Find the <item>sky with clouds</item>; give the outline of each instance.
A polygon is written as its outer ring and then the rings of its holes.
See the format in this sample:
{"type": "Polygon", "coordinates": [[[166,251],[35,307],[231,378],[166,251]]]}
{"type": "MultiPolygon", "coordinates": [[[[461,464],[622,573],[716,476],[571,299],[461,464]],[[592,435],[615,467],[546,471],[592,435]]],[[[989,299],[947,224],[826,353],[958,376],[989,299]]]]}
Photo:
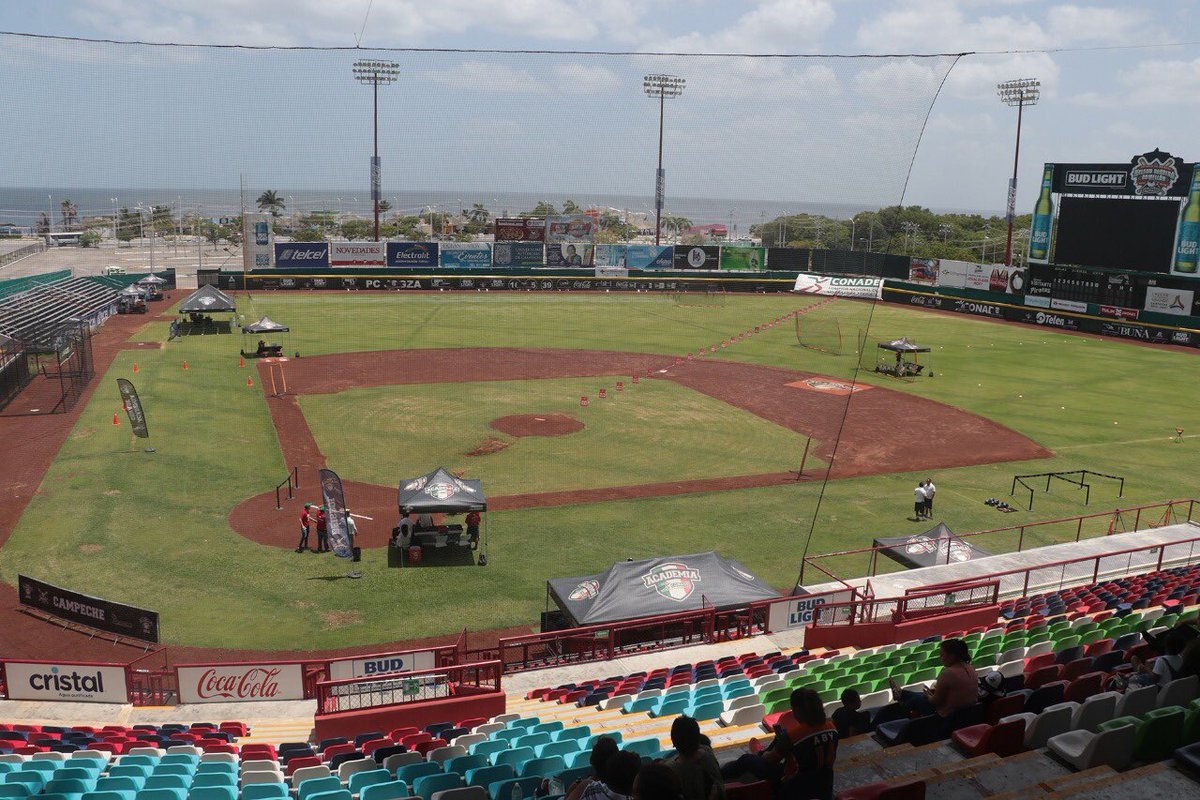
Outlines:
{"type": "Polygon", "coordinates": [[[872,206],[904,201],[942,209],[1002,210],[1012,167],[1016,112],[997,100],[996,82],[1029,76],[1041,80],[1041,101],[1024,115],[1018,209],[1033,207],[1042,161],[1124,161],[1154,147],[1200,161],[1200,7],[1196,0],[1068,3],[984,0],[435,0],[47,0],[0,4],[0,31],[102,39],[334,50],[122,46],[0,36],[0,68],[5,75],[6,186],[226,188],[246,174],[254,185],[340,189],[365,184],[371,145],[371,89],[355,84],[349,67],[356,58],[384,57],[400,63],[400,80],[380,91],[380,145],[386,189],[652,195],[659,109],[642,92],[642,74],[659,71],[687,77],[684,95],[667,103],[664,154],[669,194],[789,202],[827,201],[872,206]],[[376,48],[555,50],[546,54],[416,53],[376,48]],[[621,55],[593,55],[560,51],[626,51],[621,55]],[[658,54],[740,54],[728,58],[658,54]]]}

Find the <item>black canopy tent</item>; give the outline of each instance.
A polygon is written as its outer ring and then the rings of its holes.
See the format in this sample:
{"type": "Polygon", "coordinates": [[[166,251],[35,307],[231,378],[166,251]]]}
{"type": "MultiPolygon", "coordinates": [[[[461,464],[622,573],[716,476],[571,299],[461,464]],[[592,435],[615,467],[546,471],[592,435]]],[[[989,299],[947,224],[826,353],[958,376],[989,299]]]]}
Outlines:
{"type": "MultiPolygon", "coordinates": [[[[467,479],[458,477],[441,466],[429,473],[400,481],[398,492],[398,510],[400,514],[465,514],[472,511],[487,512],[487,503],[481,481],[477,479],[467,479]]],[[[479,563],[484,566],[487,562],[487,516],[484,514],[479,548],[479,563]]]]}
{"type": "Polygon", "coordinates": [[[259,338],[259,345],[253,350],[247,351],[244,337],[248,334],[263,336],[289,332],[290,328],[274,321],[267,316],[263,316],[258,320],[241,328],[243,336],[241,355],[245,357],[280,356],[285,348],[277,342],[269,342],[264,338],[259,338]]]}
{"type": "Polygon", "coordinates": [[[134,284],[123,288],[117,294],[118,313],[124,314],[133,313],[147,313],[146,301],[148,292],[144,289],[134,284]]]}
{"type": "MultiPolygon", "coordinates": [[[[926,369],[926,365],[919,363],[918,354],[931,352],[931,348],[909,341],[906,336],[896,339],[878,343],[878,353],[875,371],[893,375],[897,377],[913,377],[919,375],[926,369]]],[[[927,375],[932,376],[932,372],[928,370],[927,375]]]]}
{"type": "Polygon", "coordinates": [[[178,313],[187,316],[187,320],[180,323],[179,333],[188,333],[233,332],[233,318],[236,314],[236,303],[231,297],[213,285],[203,285],[179,303],[178,313]],[[231,319],[225,323],[216,323],[210,315],[216,313],[231,313],[231,319]]]}
{"type": "Polygon", "coordinates": [[[943,522],[922,533],[907,536],[874,538],[874,550],[911,569],[975,560],[992,554],[958,537],[943,522]]]}
{"type": "Polygon", "coordinates": [[[551,579],[547,581],[547,596],[561,609],[571,626],[592,625],[710,607],[723,608],[739,607],[755,601],[780,597],[778,593],[738,562],[709,551],[702,553],[618,562],[602,573],[580,577],[551,579]]]}

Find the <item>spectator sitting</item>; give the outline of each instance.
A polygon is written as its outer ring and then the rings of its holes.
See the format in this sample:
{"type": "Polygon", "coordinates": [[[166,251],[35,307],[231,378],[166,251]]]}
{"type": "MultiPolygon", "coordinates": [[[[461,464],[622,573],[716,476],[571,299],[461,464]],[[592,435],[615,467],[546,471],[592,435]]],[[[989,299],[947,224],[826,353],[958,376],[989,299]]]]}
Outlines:
{"type": "MultiPolygon", "coordinates": [[[[775,736],[770,746],[760,753],[747,753],[722,768],[721,773],[727,782],[748,773],[758,780],[768,780],[773,784],[779,797],[814,798],[829,800],[833,797],[833,765],[836,759],[838,736],[833,723],[826,718],[820,696],[813,689],[799,688],[792,692],[790,699],[791,715],[784,714],[774,728],[775,736]]],[[[752,747],[758,743],[751,740],[752,747]]]]}
{"type": "Polygon", "coordinates": [[[837,729],[839,739],[843,739],[872,731],[871,717],[868,712],[861,710],[862,702],[859,694],[854,688],[848,688],[842,691],[840,698],[842,706],[834,711],[831,718],[833,723],[837,729]]]}
{"type": "Polygon", "coordinates": [[[894,699],[904,706],[910,715],[923,716],[933,713],[947,719],[957,710],[971,706],[978,702],[979,680],[971,661],[969,649],[962,639],[948,639],[941,642],[939,654],[943,667],[932,687],[926,687],[922,693],[901,689],[894,680],[890,681],[894,699]]]}
{"type": "Polygon", "coordinates": [[[569,787],[564,787],[566,793],[565,800],[578,800],[591,785],[597,783],[603,784],[607,778],[606,768],[608,761],[620,751],[614,738],[607,736],[600,736],[593,746],[589,761],[592,771],[592,775],[578,780],[569,787]]]}
{"type": "Polygon", "coordinates": [[[417,518],[415,529],[419,531],[429,531],[436,530],[431,513],[421,513],[417,518]]]}
{"type": "Polygon", "coordinates": [[[632,793],[634,800],[682,800],[687,800],[686,789],[681,786],[680,778],[676,770],[662,763],[651,763],[641,768],[638,772],[633,784],[632,793]]]}
{"type": "Polygon", "coordinates": [[[635,779],[642,765],[640,755],[629,751],[619,751],[608,758],[605,764],[603,781],[593,781],[580,795],[580,800],[630,800],[635,779]]]}
{"type": "Polygon", "coordinates": [[[709,746],[702,744],[699,723],[693,718],[682,714],[674,720],[671,730],[671,740],[677,755],[666,761],[666,765],[674,772],[678,779],[677,794],[681,792],[684,800],[723,800],[725,796],[724,784],[719,765],[709,746]]]}

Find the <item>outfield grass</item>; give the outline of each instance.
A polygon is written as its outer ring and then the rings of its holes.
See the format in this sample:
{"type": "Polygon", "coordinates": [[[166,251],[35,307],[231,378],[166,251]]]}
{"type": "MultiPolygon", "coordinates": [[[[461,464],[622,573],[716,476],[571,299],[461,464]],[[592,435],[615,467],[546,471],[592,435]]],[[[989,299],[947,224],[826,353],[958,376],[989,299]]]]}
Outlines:
{"type": "MultiPolygon", "coordinates": [[[[808,483],[744,491],[491,513],[491,564],[486,568],[382,570],[377,551],[364,558],[367,579],[345,581],[343,564],[257,545],[227,527],[227,512],[246,496],[268,490],[287,473],[261,393],[236,365],[240,336],[185,337],[160,350],[122,353],[107,374],[3,552],[0,577],[13,584],[19,571],[79,590],[160,610],[169,643],[263,648],[325,648],[537,621],[547,577],[594,573],[617,559],[715,549],[744,562],[774,586],[790,589],[806,546],[813,553],[869,545],[871,537],[911,532],[911,486],[926,474],[909,473],[830,482],[817,512],[819,485],[808,483]],[[125,426],[110,425],[120,405],[113,378],[135,379],[146,409],[156,453],[144,454],[125,426]]],[[[902,383],[868,371],[858,378],[981,413],[1055,450],[1055,458],[938,471],[937,516],[959,532],[1196,494],[1199,438],[1170,442],[1177,425],[1195,436],[1195,355],[905,308],[840,301],[814,311],[869,330],[863,363],[874,364],[874,342],[905,335],[934,348],[928,362],[937,377],[902,383]],[[1033,513],[1000,514],[982,503],[988,496],[1006,497],[1014,473],[1088,468],[1127,477],[1125,496],[1096,483],[1089,510],[1066,484],[1038,495],[1033,513]]],[[[680,353],[721,339],[812,299],[731,296],[723,308],[678,307],[665,296],[643,295],[255,295],[246,317],[266,314],[293,327],[284,346],[307,354],[411,347],[540,346],[680,353]]],[[[354,418],[350,410],[397,397],[447,401],[444,387],[357,390],[337,397],[303,400],[323,448],[345,475],[392,485],[373,432],[392,418],[380,413],[357,447],[345,446],[325,431],[354,418]]],[[[778,328],[720,352],[720,357],[853,378],[858,357],[821,355],[798,345],[792,327],[778,328]]],[[[747,436],[738,471],[766,471],[787,433],[754,419],[721,432],[734,441],[747,436]]],[[[575,457],[574,472],[594,469],[577,456],[551,450],[583,434],[512,449],[512,467],[562,480],[562,458],[575,457]]],[[[712,460],[712,433],[685,427],[661,442],[663,461],[712,460]]],[[[668,421],[678,404],[700,397],[666,384],[653,398],[668,421]]],[[[455,401],[455,414],[486,390],[474,383],[455,401]]],[[[842,558],[832,565],[849,573],[865,569],[865,557],[842,558]]],[[[150,323],[136,337],[165,341],[166,324],[150,323]]],[[[639,475],[651,467],[622,457],[610,462],[639,475]]],[[[1074,528],[1030,535],[1033,540],[1073,536],[1074,528]]],[[[624,428],[595,426],[597,435],[630,437],[624,428]]],[[[736,418],[731,409],[698,408],[690,412],[736,418]]],[[[990,535],[984,545],[1003,550],[1011,536],[990,535]]],[[[604,463],[590,476],[598,485],[630,481],[601,481],[604,463]]]]}
{"type": "Polygon", "coordinates": [[[595,394],[598,378],[566,379],[372,387],[329,395],[310,395],[299,398],[309,426],[331,464],[343,465],[338,473],[344,478],[385,485],[428,471],[430,465],[444,465],[482,480],[490,496],[777,472],[794,469],[807,438],[750,413],[668,381],[645,380],[582,410],[578,397],[595,394]],[[500,416],[562,412],[585,422],[585,430],[561,436],[513,437],[489,428],[488,422],[500,416]],[[466,456],[489,439],[507,444],[503,450],[485,455],[466,456]]]}

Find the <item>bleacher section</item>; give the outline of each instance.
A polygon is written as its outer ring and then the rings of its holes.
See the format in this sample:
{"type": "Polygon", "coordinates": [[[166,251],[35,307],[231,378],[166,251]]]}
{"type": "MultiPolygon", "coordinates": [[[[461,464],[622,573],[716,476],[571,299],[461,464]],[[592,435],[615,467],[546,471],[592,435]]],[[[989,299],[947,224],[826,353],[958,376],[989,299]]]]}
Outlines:
{"type": "Polygon", "coordinates": [[[0,310],[0,332],[20,342],[31,352],[52,352],[57,346],[54,336],[71,320],[82,320],[95,324],[115,307],[117,292],[113,286],[84,277],[37,285],[6,298],[0,310]]]}

